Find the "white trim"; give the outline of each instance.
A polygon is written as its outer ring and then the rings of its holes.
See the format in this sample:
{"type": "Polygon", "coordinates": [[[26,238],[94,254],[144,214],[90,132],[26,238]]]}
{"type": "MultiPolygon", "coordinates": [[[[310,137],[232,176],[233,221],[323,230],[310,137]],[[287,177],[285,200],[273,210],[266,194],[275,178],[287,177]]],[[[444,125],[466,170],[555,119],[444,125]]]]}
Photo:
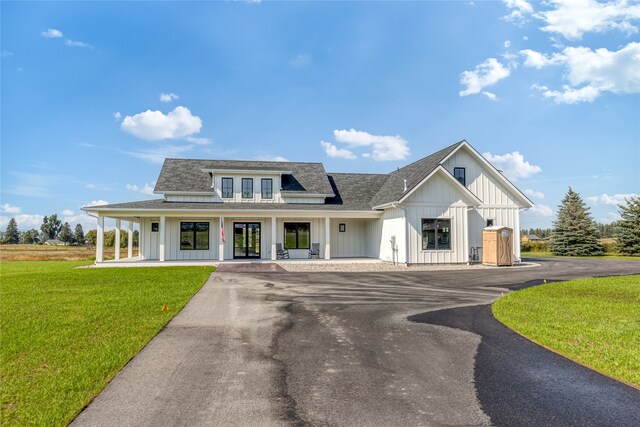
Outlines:
{"type": "Polygon", "coordinates": [[[514,185],[487,160],[464,139],[457,147],[441,160],[441,164],[445,162],[455,153],[460,150],[461,147],[465,147],[482,162],[495,177],[500,180],[525,203],[526,207],[530,208],[534,206],[534,203],[514,185]]]}
{"type": "Polygon", "coordinates": [[[379,210],[359,211],[342,211],[338,210],[334,211],[320,210],[248,210],[229,210],[195,209],[191,210],[187,209],[145,209],[113,208],[107,209],[101,208],[99,209],[91,209],[90,212],[100,213],[105,216],[114,217],[125,215],[129,216],[158,217],[162,215],[169,217],[178,217],[186,215],[200,215],[204,217],[218,216],[222,215],[226,217],[236,216],[255,217],[272,217],[270,216],[285,217],[295,216],[300,217],[323,217],[327,215],[331,215],[331,217],[350,218],[378,218],[383,215],[383,211],[379,210]]]}
{"type": "Polygon", "coordinates": [[[254,169],[202,169],[203,172],[215,174],[241,174],[264,175],[277,175],[292,174],[292,171],[288,170],[276,170],[254,169]]]}
{"type": "Polygon", "coordinates": [[[207,192],[182,191],[155,191],[154,189],[153,193],[155,194],[172,195],[198,195],[215,196],[215,194],[213,191],[207,192]]]}
{"type": "Polygon", "coordinates": [[[333,197],[336,195],[335,194],[313,193],[300,192],[284,190],[280,190],[280,194],[284,197],[291,197],[310,198],[329,197],[333,197]]]}

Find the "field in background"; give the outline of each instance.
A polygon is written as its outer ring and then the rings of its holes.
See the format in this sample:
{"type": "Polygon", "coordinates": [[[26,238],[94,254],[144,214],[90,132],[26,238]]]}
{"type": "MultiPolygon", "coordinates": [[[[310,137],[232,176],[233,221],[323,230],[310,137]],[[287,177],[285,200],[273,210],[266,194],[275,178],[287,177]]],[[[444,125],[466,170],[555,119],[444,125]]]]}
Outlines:
{"type": "Polygon", "coordinates": [[[117,269],[73,268],[91,262],[10,262],[4,261],[0,270],[0,322],[2,329],[0,336],[0,426],[44,425],[67,425],[108,383],[164,326],[202,286],[214,268],[209,267],[169,267],[117,269]],[[169,307],[167,313],[162,310],[164,303],[169,307]]]}
{"type": "Polygon", "coordinates": [[[492,307],[494,316],[509,327],[534,341],[586,366],[640,388],[640,318],[640,275],[615,277],[593,278],[546,284],[511,293],[497,300],[492,307]]]}
{"type": "MultiPolygon", "coordinates": [[[[0,245],[0,261],[46,261],[50,260],[71,261],[95,260],[95,246],[58,246],[40,245],[18,244],[16,245],[0,245]]],[[[113,259],[115,256],[115,251],[113,247],[105,247],[104,250],[105,259],[113,259]]],[[[127,249],[125,248],[120,250],[120,255],[122,259],[127,256],[127,249]]],[[[138,256],[138,247],[133,247],[133,256],[138,256]]]]}
{"type": "Polygon", "coordinates": [[[615,255],[588,256],[570,257],[572,256],[557,256],[549,252],[522,252],[521,255],[522,258],[532,258],[545,257],[553,258],[551,257],[564,258],[582,258],[599,259],[612,260],[635,261],[640,261],[640,257],[635,256],[615,255]]]}

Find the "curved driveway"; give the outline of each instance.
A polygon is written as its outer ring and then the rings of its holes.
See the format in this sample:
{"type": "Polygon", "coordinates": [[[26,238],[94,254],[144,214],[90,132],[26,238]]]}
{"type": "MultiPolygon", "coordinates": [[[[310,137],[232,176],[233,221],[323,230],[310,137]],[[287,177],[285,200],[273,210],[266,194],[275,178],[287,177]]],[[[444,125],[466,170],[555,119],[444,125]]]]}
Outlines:
{"type": "Polygon", "coordinates": [[[580,259],[540,259],[541,267],[427,272],[371,273],[216,273],[189,304],[114,380],[76,420],[77,425],[260,425],[577,425],[609,423],[638,425],[639,392],[556,356],[515,335],[489,318],[487,305],[504,293],[542,279],[555,280],[622,274],[640,274],[639,262],[580,259]],[[408,316],[419,314],[414,319],[425,323],[406,321],[408,316]]]}

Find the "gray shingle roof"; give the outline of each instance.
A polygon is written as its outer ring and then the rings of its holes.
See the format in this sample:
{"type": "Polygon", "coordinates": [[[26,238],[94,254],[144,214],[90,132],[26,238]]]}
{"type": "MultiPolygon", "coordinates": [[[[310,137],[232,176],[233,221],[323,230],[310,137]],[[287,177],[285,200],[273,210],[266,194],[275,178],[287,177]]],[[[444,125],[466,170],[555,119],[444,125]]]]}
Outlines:
{"type": "Polygon", "coordinates": [[[169,202],[162,199],[105,205],[97,208],[118,209],[164,209],[245,210],[256,209],[279,210],[369,210],[374,207],[398,201],[441,164],[442,160],[465,141],[461,141],[388,174],[326,173],[322,163],[247,161],[176,159],[166,159],[156,185],[155,191],[164,192],[178,191],[211,192],[211,177],[202,169],[258,170],[291,171],[292,175],[283,175],[282,190],[286,193],[305,192],[313,194],[333,194],[333,197],[327,197],[324,204],[311,204],[208,202],[169,202]],[[407,179],[407,192],[404,191],[404,179],[407,179]]]}
{"type": "Polygon", "coordinates": [[[324,166],[320,163],[249,161],[179,159],[167,158],[164,163],[154,190],[160,192],[184,191],[199,192],[211,192],[211,178],[208,172],[203,172],[203,169],[225,169],[232,170],[291,171],[292,175],[283,175],[282,186],[283,191],[300,192],[305,192],[309,194],[333,194],[331,186],[327,178],[324,166]]]}
{"type": "Polygon", "coordinates": [[[410,191],[435,169],[442,161],[449,154],[465,141],[461,141],[428,156],[395,171],[389,174],[388,178],[377,193],[371,200],[371,206],[378,206],[397,201],[401,199],[403,195],[410,191]],[[407,192],[404,191],[404,179],[407,179],[407,192]]]}

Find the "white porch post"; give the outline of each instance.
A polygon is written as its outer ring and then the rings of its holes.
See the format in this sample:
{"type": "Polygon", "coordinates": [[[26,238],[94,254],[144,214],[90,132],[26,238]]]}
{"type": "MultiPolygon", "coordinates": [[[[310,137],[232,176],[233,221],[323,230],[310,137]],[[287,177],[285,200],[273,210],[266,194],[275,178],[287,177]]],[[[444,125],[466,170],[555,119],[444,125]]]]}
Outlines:
{"type": "Polygon", "coordinates": [[[96,263],[105,261],[103,255],[104,235],[104,216],[98,214],[97,223],[97,228],[96,251],[96,263]]]}
{"type": "Polygon", "coordinates": [[[219,228],[220,228],[219,233],[219,237],[218,260],[223,262],[224,258],[224,243],[223,239],[224,235],[224,217],[221,216],[219,219],[219,228]]]}
{"type": "Polygon", "coordinates": [[[120,252],[121,236],[120,229],[121,225],[121,221],[120,219],[116,219],[115,224],[116,228],[115,233],[115,240],[114,244],[115,254],[115,260],[119,260],[120,258],[120,252]]]}
{"type": "Polygon", "coordinates": [[[164,215],[160,215],[159,232],[159,261],[164,263],[165,259],[165,243],[166,223],[165,219],[166,219],[164,215]]]}
{"type": "Polygon", "coordinates": [[[324,259],[329,260],[330,258],[330,219],[329,217],[325,217],[325,242],[324,259]]]}
{"type": "Polygon", "coordinates": [[[276,218],[274,215],[271,219],[271,260],[275,260],[277,259],[276,246],[276,240],[277,236],[276,227],[277,226],[276,222],[276,218]]]}
{"type": "Polygon", "coordinates": [[[133,256],[133,223],[132,221],[128,221],[128,255],[127,253],[128,258],[132,258],[133,256]]]}

